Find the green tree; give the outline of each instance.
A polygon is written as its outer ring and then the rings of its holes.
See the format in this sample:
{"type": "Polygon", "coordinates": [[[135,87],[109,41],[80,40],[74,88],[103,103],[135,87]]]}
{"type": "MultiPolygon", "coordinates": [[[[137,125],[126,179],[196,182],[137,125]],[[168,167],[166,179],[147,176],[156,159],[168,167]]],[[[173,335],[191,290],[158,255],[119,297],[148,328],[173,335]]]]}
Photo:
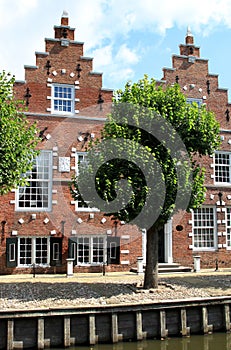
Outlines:
{"type": "Polygon", "coordinates": [[[204,179],[204,170],[198,162],[201,156],[213,154],[220,144],[219,133],[219,125],[213,113],[207,110],[203,104],[200,108],[197,104],[188,104],[185,96],[181,93],[179,85],[167,86],[157,86],[155,80],[145,77],[134,84],[127,83],[123,91],[117,91],[111,113],[102,131],[102,138],[91,145],[88,155],[88,165],[81,168],[79,177],[74,179],[72,185],[72,195],[76,198],[86,201],[118,219],[137,225],[141,228],[147,228],[147,255],[144,284],[144,288],[158,288],[158,232],[172,215],[179,210],[195,209],[203,203],[205,194],[204,179]]]}
{"type": "Polygon", "coordinates": [[[3,71],[0,75],[0,153],[0,194],[3,195],[10,191],[10,190],[26,183],[26,178],[21,175],[24,174],[32,167],[32,160],[38,153],[35,148],[39,140],[37,133],[36,125],[29,122],[23,112],[23,103],[15,100],[13,93],[13,88],[15,79],[3,71]]]}

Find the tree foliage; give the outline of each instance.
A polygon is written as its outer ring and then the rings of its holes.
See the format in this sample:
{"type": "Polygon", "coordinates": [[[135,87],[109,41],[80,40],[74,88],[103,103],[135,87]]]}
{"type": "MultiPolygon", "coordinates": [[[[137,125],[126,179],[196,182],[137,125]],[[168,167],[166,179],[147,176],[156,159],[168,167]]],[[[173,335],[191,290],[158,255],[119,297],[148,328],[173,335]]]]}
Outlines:
{"type": "Polygon", "coordinates": [[[188,104],[185,96],[181,92],[178,84],[167,86],[157,85],[154,79],[149,80],[147,76],[132,85],[129,81],[124,89],[116,92],[113,109],[102,131],[101,139],[96,141],[90,148],[88,166],[83,167],[79,177],[73,180],[72,193],[75,198],[86,200],[110,215],[130,223],[134,223],[147,228],[147,255],[145,281],[145,288],[157,287],[157,268],[158,258],[157,243],[158,232],[173,214],[175,210],[195,209],[203,203],[205,194],[204,179],[205,170],[199,165],[198,158],[212,154],[220,146],[219,125],[213,113],[207,110],[205,105],[188,104]],[[142,220],[136,220],[136,216],[142,216],[142,220]],[[94,176],[94,183],[89,179],[94,176]],[[94,184],[96,191],[92,190],[94,184]],[[144,164],[143,168],[139,164],[144,164]]]}
{"type": "Polygon", "coordinates": [[[32,159],[39,153],[35,149],[39,140],[37,133],[37,128],[35,124],[32,124],[27,120],[22,108],[23,104],[22,101],[16,101],[13,94],[13,87],[15,79],[3,71],[0,75],[0,153],[0,194],[2,195],[10,191],[10,190],[26,183],[26,179],[22,175],[32,167],[32,159]]]}

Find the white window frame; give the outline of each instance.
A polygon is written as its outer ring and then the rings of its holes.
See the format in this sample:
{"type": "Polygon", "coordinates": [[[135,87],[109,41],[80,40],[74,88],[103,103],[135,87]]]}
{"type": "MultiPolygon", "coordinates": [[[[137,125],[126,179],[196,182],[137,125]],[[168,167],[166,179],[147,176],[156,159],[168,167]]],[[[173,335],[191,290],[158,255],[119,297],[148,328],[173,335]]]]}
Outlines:
{"type": "Polygon", "coordinates": [[[35,264],[37,266],[45,267],[49,267],[50,255],[50,241],[49,237],[36,237],[26,236],[24,237],[19,237],[18,242],[18,249],[17,266],[20,267],[31,267],[35,264]],[[21,239],[31,239],[31,264],[24,264],[20,263],[21,252],[20,247],[20,243],[21,239]],[[41,264],[36,263],[36,239],[46,239],[47,241],[47,252],[46,263],[39,263],[41,264]]]}
{"type": "MultiPolygon", "coordinates": [[[[79,174],[79,167],[80,163],[82,163],[87,162],[86,157],[87,159],[87,152],[76,152],[75,157],[75,162],[76,176],[80,175],[79,174]],[[80,160],[80,156],[84,158],[83,159],[81,162],[80,160]]],[[[76,200],[75,205],[75,211],[81,212],[99,212],[100,210],[96,208],[92,208],[87,206],[83,206],[81,201],[76,200]]]]}
{"type": "Polygon", "coordinates": [[[71,115],[75,114],[75,87],[74,85],[62,84],[52,84],[52,88],[51,105],[51,113],[54,114],[64,114],[71,115]],[[65,92],[61,90],[68,88],[66,89],[70,89],[70,92],[71,96],[69,97],[62,97],[64,96],[59,97],[55,96],[55,92],[56,88],[60,88],[60,95],[65,94],[65,92]],[[65,110],[64,106],[65,102],[70,102],[70,111],[66,110],[65,110]],[[60,109],[56,109],[55,105],[55,101],[60,101],[61,103],[60,109]]]}
{"type": "MultiPolygon", "coordinates": [[[[216,185],[229,186],[231,183],[231,152],[220,151],[216,151],[214,155],[214,182],[216,185]],[[217,167],[220,167],[220,173],[221,175],[221,170],[223,166],[223,169],[227,168],[227,172],[229,179],[229,181],[216,181],[216,177],[217,167]],[[216,155],[223,155],[228,156],[229,160],[229,162],[228,164],[222,163],[218,164],[216,161],[216,155]]],[[[223,176],[219,176],[217,177],[221,177],[223,176]]]]}
{"type": "MultiPolygon", "coordinates": [[[[193,244],[193,250],[196,251],[213,251],[217,250],[217,231],[216,212],[216,208],[211,206],[204,206],[194,211],[192,211],[192,224],[193,244]],[[196,247],[195,244],[195,240],[196,230],[202,230],[201,234],[199,233],[198,232],[198,237],[200,234],[202,238],[203,234],[203,231],[211,231],[214,238],[210,241],[213,243],[213,246],[206,246],[196,247]],[[201,213],[202,219],[201,218],[202,224],[200,225],[196,225],[195,216],[196,216],[196,212],[200,211],[201,209],[201,213]],[[206,210],[210,210],[208,211],[213,214],[213,225],[209,224],[209,221],[208,216],[206,219],[206,210]],[[204,218],[206,220],[203,220],[203,216],[204,218]]],[[[209,239],[205,241],[209,243],[209,239]]]]}
{"type": "MultiPolygon", "coordinates": [[[[44,167],[40,173],[44,175],[40,180],[37,176],[35,179],[31,179],[31,185],[25,186],[21,186],[16,190],[16,194],[15,209],[17,211],[46,211],[51,211],[52,207],[52,161],[53,163],[52,155],[52,151],[42,150],[40,154],[34,161],[37,167],[39,167],[39,160],[43,154],[48,156],[46,160],[44,157],[42,165],[45,165],[45,162],[48,161],[49,165],[44,167]],[[43,197],[47,196],[47,206],[40,206],[36,205],[39,203],[35,200],[31,198],[34,196],[38,197],[39,191],[43,191],[44,189],[44,193],[39,194],[43,197]],[[35,185],[38,181],[47,187],[41,187],[41,190],[39,190],[39,186],[35,185]],[[28,206],[20,206],[20,201],[25,204],[28,203],[28,206]],[[20,199],[27,195],[32,199],[20,199]],[[33,192],[33,188],[35,189],[35,193],[33,192]],[[47,168],[48,172],[45,171],[47,168]]],[[[26,175],[32,177],[33,171],[28,171],[26,175]]],[[[41,199],[42,205],[43,205],[43,201],[41,199]]],[[[30,180],[28,177],[28,181],[30,180]]]]}
{"type": "Polygon", "coordinates": [[[199,107],[201,107],[203,103],[203,99],[197,98],[187,98],[186,101],[188,104],[196,103],[198,106],[199,107]]]}
{"type": "Polygon", "coordinates": [[[76,176],[80,175],[79,174],[79,167],[81,163],[85,163],[87,162],[86,158],[87,160],[87,152],[76,152],[75,157],[75,162],[76,176]],[[80,161],[80,157],[83,157],[82,161],[81,159],[80,161]]]}
{"type": "Polygon", "coordinates": [[[80,266],[97,266],[101,265],[106,262],[107,254],[107,243],[106,236],[100,235],[82,235],[77,238],[77,265],[80,266]],[[94,239],[102,239],[103,241],[103,261],[94,262],[93,259],[94,259],[93,244],[94,239]],[[79,248],[80,240],[82,240],[83,239],[88,240],[89,244],[89,258],[88,262],[80,262],[79,259],[79,253],[80,249],[79,248]]]}
{"type": "Polygon", "coordinates": [[[227,250],[231,250],[231,207],[226,207],[226,213],[225,211],[226,215],[226,246],[227,250]]]}

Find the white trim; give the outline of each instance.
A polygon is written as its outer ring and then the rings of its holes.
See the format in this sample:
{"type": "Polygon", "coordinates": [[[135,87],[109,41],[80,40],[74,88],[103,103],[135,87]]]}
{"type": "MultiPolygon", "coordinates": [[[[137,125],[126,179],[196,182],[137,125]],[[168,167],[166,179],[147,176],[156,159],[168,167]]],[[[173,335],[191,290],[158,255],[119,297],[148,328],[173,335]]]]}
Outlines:
{"type": "Polygon", "coordinates": [[[52,84],[51,97],[52,95],[51,104],[51,112],[57,114],[62,114],[73,115],[75,111],[75,86],[70,84],[62,84],[54,83],[52,84]],[[66,101],[66,102],[70,103],[70,111],[66,111],[64,110],[65,106],[66,105],[62,104],[61,110],[55,109],[54,102],[54,100],[59,101],[62,103],[66,101]],[[68,97],[66,98],[61,96],[66,93],[62,90],[66,88],[71,90],[70,91],[71,96],[70,98],[68,97]],[[60,91],[61,97],[55,97],[54,94],[55,88],[60,89],[60,91]]]}
{"type": "Polygon", "coordinates": [[[129,260],[125,261],[121,261],[121,265],[129,265],[130,264],[129,260]]]}

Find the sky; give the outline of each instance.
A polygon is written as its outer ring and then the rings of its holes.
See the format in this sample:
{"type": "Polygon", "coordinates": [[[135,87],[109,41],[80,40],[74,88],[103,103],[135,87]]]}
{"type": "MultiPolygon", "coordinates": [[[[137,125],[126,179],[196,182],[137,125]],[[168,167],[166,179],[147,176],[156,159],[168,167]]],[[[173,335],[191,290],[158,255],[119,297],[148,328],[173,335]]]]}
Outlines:
{"type": "Polygon", "coordinates": [[[179,44],[184,43],[188,25],[194,36],[194,43],[201,48],[201,58],[209,59],[209,72],[213,74],[219,74],[219,87],[229,89],[229,100],[231,103],[231,0],[193,0],[189,1],[181,0],[120,0],[0,0],[0,30],[1,36],[0,69],[14,74],[17,80],[24,80],[24,65],[35,65],[35,51],[44,52],[45,48],[44,38],[54,38],[54,25],[60,25],[61,17],[64,10],[69,13],[69,25],[75,29],[75,40],[84,42],[84,55],[94,58],[93,63],[94,71],[103,72],[103,88],[119,89],[123,88],[127,81],[136,82],[146,74],[158,80],[162,78],[162,67],[172,67],[172,54],[179,54],[179,44]]]}

